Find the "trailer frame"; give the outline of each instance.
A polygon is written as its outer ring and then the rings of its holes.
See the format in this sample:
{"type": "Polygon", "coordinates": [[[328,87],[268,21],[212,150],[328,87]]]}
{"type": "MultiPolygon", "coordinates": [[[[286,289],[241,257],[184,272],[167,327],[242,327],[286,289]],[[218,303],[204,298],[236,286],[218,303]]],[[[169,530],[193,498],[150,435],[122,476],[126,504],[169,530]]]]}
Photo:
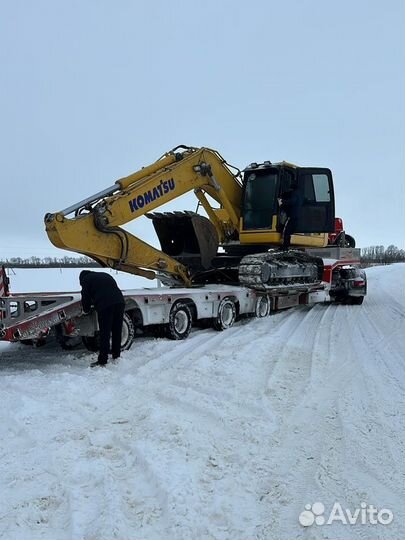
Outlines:
{"type": "MultiPolygon", "coordinates": [[[[308,286],[286,285],[263,292],[239,285],[207,285],[188,288],[164,287],[124,290],[125,312],[123,348],[129,348],[137,330],[156,330],[158,335],[165,335],[172,339],[185,339],[194,324],[203,321],[210,322],[218,331],[231,327],[236,319],[245,316],[265,317],[273,312],[297,306],[329,302],[361,303],[367,291],[366,275],[359,268],[360,249],[332,247],[306,250],[312,255],[323,257],[324,268],[322,282],[308,286]]],[[[62,346],[67,344],[71,338],[82,337],[87,347],[95,351],[97,344],[98,323],[95,311],[85,315],[82,310],[80,292],[46,293],[21,293],[9,294],[0,297],[0,340],[15,342],[43,343],[53,330],[62,346]]]]}

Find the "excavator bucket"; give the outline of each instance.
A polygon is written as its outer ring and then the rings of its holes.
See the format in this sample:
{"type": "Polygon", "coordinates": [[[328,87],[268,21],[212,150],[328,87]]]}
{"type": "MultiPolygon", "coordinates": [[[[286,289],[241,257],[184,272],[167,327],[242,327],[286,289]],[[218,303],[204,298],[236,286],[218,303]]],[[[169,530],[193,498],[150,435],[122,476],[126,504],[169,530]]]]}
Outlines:
{"type": "Polygon", "coordinates": [[[173,257],[184,263],[187,261],[189,267],[196,271],[202,269],[206,270],[211,268],[212,259],[216,256],[218,248],[218,236],[214,225],[205,217],[193,212],[175,212],[156,213],[147,213],[146,216],[152,220],[155,230],[160,242],[162,251],[168,255],[173,257]]]}

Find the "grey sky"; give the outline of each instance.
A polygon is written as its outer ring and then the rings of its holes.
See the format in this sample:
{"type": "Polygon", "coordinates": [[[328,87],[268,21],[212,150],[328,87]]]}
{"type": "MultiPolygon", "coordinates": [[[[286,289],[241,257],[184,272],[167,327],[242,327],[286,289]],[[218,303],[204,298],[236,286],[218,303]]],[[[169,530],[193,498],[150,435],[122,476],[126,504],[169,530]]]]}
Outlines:
{"type": "MultiPolygon", "coordinates": [[[[315,0],[253,1],[169,1],[44,0],[1,2],[0,37],[1,75],[0,93],[1,113],[0,151],[2,196],[0,249],[2,256],[64,254],[52,248],[44,231],[43,216],[46,212],[59,210],[112,184],[115,179],[135,171],[178,144],[214,147],[230,162],[241,167],[252,161],[285,159],[302,165],[329,166],[334,173],[337,211],[360,246],[394,243],[404,248],[404,48],[404,2],[400,0],[335,1],[315,0]]],[[[171,205],[179,209],[195,209],[195,201],[191,195],[171,205]]],[[[151,241],[151,228],[141,222],[130,227],[151,241]]]]}

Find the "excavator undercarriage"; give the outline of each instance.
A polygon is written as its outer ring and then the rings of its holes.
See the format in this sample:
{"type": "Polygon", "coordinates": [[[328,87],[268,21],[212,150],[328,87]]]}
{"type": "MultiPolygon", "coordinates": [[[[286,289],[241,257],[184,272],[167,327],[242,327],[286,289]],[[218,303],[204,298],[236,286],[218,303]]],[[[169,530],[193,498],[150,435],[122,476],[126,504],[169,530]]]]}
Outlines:
{"type": "Polygon", "coordinates": [[[242,285],[259,290],[267,291],[277,289],[288,289],[292,287],[296,290],[305,290],[309,287],[321,282],[323,271],[323,262],[321,258],[311,256],[303,251],[293,250],[285,251],[273,250],[266,253],[248,255],[243,258],[239,266],[239,280],[242,285]]]}
{"type": "Polygon", "coordinates": [[[289,288],[304,289],[319,282],[322,278],[323,264],[321,258],[310,256],[303,251],[293,250],[285,251],[274,249],[260,253],[257,252],[265,250],[265,246],[242,246],[238,243],[238,249],[230,253],[218,253],[218,238],[214,227],[210,221],[205,217],[190,211],[145,214],[151,219],[160,242],[162,251],[174,258],[190,269],[192,283],[197,284],[205,282],[225,283],[238,282],[245,286],[263,291],[278,288],[289,288]]]}

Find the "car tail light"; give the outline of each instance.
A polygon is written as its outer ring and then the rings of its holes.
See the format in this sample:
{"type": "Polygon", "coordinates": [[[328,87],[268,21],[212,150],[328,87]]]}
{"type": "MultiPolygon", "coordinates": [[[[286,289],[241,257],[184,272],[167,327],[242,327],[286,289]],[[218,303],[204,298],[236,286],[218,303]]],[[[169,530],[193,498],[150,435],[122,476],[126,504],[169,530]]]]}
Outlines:
{"type": "Polygon", "coordinates": [[[365,281],[361,279],[358,279],[354,280],[354,287],[364,287],[366,283],[365,282],[365,281]]]}

